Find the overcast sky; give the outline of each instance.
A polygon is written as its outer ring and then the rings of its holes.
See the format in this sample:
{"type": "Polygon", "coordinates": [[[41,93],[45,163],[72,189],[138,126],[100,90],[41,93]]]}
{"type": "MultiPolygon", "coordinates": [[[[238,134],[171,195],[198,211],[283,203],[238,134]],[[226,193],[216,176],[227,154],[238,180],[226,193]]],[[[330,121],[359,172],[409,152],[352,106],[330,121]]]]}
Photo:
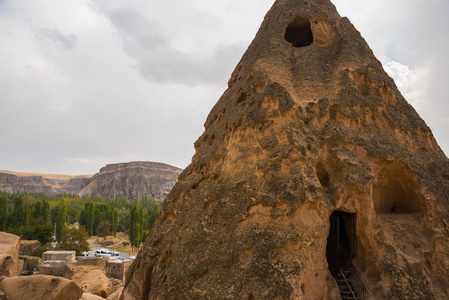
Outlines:
{"type": "MultiPolygon", "coordinates": [[[[139,160],[163,162],[183,168],[188,165],[194,152],[193,143],[202,134],[207,114],[225,90],[231,73],[253,38],[273,0],[192,0],[188,1],[178,0],[151,1],[145,0],[0,0],[0,170],[71,174],[93,174],[106,164],[139,160]]],[[[430,127],[444,152],[449,154],[449,70],[449,0],[333,0],[341,16],[347,16],[368,42],[404,95],[430,127]]]]}

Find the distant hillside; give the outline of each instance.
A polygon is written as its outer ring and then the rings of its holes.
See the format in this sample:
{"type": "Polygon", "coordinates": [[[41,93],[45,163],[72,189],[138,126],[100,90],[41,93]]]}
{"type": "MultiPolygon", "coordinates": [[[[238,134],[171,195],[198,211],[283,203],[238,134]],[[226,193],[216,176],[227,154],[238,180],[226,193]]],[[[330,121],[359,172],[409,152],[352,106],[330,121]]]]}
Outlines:
{"type": "Polygon", "coordinates": [[[147,162],[131,162],[129,163],[110,164],[100,170],[100,172],[94,175],[78,175],[80,176],[68,175],[14,172],[10,171],[0,171],[0,190],[12,193],[31,193],[40,192],[48,194],[72,193],[82,195],[94,195],[98,194],[104,197],[112,198],[124,195],[129,199],[141,199],[143,195],[150,195],[162,200],[175,184],[178,176],[183,170],[163,163],[147,162]]]}
{"type": "Polygon", "coordinates": [[[81,176],[69,175],[50,174],[32,173],[16,172],[8,171],[0,171],[0,190],[12,193],[37,193],[41,192],[47,194],[77,193],[90,182],[92,175],[79,175],[81,176]]]}
{"type": "Polygon", "coordinates": [[[178,177],[182,170],[178,168],[162,163],[148,162],[131,162],[127,163],[111,164],[101,169],[99,173],[95,174],[92,178],[90,183],[79,192],[80,196],[87,195],[94,195],[99,194],[104,197],[108,196],[113,198],[124,195],[128,198],[139,199],[144,195],[151,195],[159,199],[163,199],[170,191],[176,182],[178,177]]]}

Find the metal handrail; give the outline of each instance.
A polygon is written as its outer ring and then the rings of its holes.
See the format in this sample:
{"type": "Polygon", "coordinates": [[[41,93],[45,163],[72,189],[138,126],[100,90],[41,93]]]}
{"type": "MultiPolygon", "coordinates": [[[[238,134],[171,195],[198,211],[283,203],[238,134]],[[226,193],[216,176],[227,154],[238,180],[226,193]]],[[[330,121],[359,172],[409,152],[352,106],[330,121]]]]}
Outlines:
{"type": "Polygon", "coordinates": [[[351,262],[350,264],[350,273],[351,281],[354,285],[359,295],[359,299],[362,300],[366,300],[370,299],[371,294],[367,286],[361,277],[360,273],[358,271],[351,262]]]}
{"type": "Polygon", "coordinates": [[[352,295],[355,298],[353,299],[358,299],[358,298],[355,294],[352,287],[351,286],[347,280],[347,279],[342,270],[340,268],[340,275],[344,278],[346,285],[349,289],[350,290],[352,295]]]}

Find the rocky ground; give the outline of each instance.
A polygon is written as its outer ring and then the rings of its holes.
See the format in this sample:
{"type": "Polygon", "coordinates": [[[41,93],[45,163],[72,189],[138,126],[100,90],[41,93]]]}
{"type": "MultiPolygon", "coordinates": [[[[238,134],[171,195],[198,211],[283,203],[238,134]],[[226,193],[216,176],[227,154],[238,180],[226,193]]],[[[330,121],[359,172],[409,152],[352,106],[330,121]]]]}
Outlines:
{"type": "Polygon", "coordinates": [[[77,265],[67,264],[57,276],[44,275],[16,276],[19,268],[19,257],[20,237],[11,234],[0,232],[0,300],[19,300],[23,299],[50,300],[76,300],[80,299],[87,300],[103,299],[118,300],[124,285],[123,281],[107,277],[103,271],[98,267],[94,266],[77,265]]]}

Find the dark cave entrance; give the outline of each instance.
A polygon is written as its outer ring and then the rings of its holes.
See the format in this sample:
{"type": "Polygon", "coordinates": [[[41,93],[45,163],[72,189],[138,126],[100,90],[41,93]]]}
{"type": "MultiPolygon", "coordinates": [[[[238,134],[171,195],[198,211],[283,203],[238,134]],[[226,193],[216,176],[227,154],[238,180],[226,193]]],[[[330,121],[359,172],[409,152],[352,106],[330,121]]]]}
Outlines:
{"type": "Polygon", "coordinates": [[[326,253],[326,257],[329,267],[330,272],[335,278],[341,269],[349,268],[351,260],[356,256],[356,224],[355,219],[356,215],[351,213],[346,213],[342,211],[334,211],[330,217],[330,226],[329,235],[327,240],[326,253]]]}
{"type": "Polygon", "coordinates": [[[313,36],[311,28],[309,19],[307,18],[298,16],[294,21],[290,23],[286,29],[285,33],[284,38],[294,46],[292,47],[305,47],[311,45],[313,42],[313,36]]]}

